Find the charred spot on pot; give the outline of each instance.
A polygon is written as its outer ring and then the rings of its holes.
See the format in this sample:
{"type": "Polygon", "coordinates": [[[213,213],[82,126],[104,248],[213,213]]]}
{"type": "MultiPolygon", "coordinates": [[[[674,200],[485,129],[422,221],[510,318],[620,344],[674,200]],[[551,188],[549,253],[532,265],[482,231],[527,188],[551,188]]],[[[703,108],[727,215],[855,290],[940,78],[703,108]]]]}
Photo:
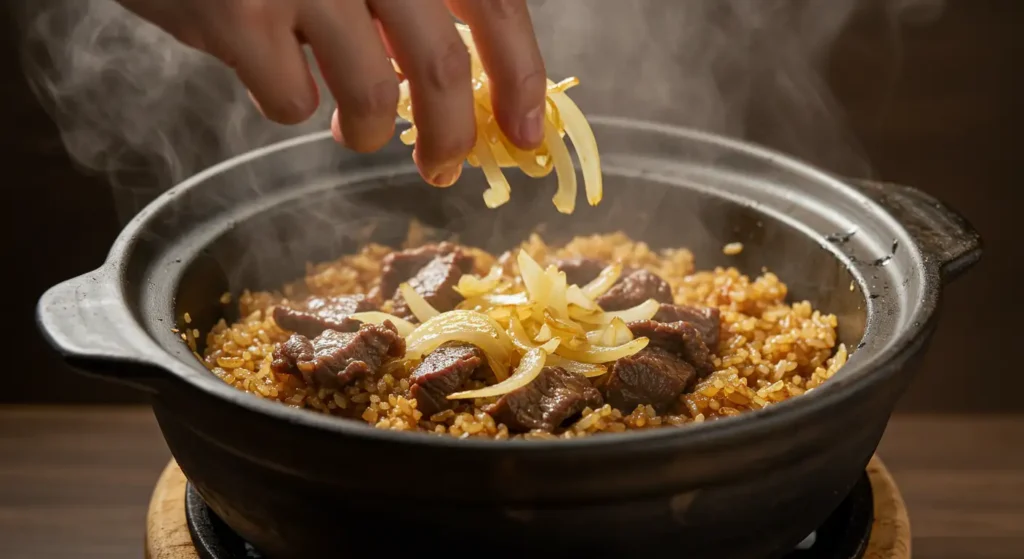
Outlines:
{"type": "Polygon", "coordinates": [[[872,264],[874,266],[885,266],[892,258],[891,254],[879,258],[873,261],[872,264]]]}
{"type": "Polygon", "coordinates": [[[866,342],[861,341],[856,347],[856,349],[861,349],[866,346],[866,342]]]}
{"type": "Polygon", "coordinates": [[[891,254],[895,255],[899,247],[899,243],[898,239],[894,239],[892,243],[891,254]]]}
{"type": "Polygon", "coordinates": [[[826,236],[825,239],[829,242],[837,244],[843,244],[847,242],[857,233],[857,229],[851,229],[850,231],[844,232],[833,233],[826,236]]]}
{"type": "Polygon", "coordinates": [[[872,300],[876,299],[880,297],[880,294],[874,293],[873,293],[869,295],[869,299],[873,299],[872,300]]]}

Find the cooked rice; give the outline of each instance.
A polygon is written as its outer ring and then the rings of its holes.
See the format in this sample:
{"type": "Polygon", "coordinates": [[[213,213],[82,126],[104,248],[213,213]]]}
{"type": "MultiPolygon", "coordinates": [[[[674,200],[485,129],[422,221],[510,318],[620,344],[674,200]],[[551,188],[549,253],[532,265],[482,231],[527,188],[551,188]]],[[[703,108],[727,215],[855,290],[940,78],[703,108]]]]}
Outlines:
{"type": "MultiPolygon", "coordinates": [[[[579,420],[558,434],[536,432],[513,436],[480,408],[494,399],[462,403],[459,408],[424,417],[408,394],[408,371],[395,361],[385,365],[376,377],[363,379],[338,391],[308,387],[297,377],[272,373],[270,366],[275,345],[290,335],[273,323],[271,309],[283,301],[312,295],[366,294],[380,279],[381,261],[392,249],[374,244],[331,262],[308,266],[306,278],[285,286],[278,293],[244,291],[237,302],[243,318],[230,326],[222,320],[207,334],[203,362],[222,380],[241,390],[290,405],[366,422],[382,429],[421,431],[464,438],[572,438],[603,432],[618,432],[706,421],[764,407],[809,392],[831,377],[847,360],[846,347],[837,344],[837,317],[815,310],[808,302],[786,303],[787,286],[767,270],[753,280],[732,267],[695,272],[693,253],[684,249],[655,250],[620,233],[577,237],[562,248],[550,247],[536,234],[521,245],[537,261],[581,255],[648,269],[671,283],[677,304],[716,306],[721,310],[722,335],[715,360],[716,371],[700,382],[692,392],[681,397],[679,414],[659,414],[650,406],[641,406],[627,415],[606,405],[596,410],[586,409],[579,420]]],[[[495,261],[492,255],[476,250],[478,273],[485,273],[495,261]]],[[[193,331],[181,335],[195,349],[193,331]]]]}

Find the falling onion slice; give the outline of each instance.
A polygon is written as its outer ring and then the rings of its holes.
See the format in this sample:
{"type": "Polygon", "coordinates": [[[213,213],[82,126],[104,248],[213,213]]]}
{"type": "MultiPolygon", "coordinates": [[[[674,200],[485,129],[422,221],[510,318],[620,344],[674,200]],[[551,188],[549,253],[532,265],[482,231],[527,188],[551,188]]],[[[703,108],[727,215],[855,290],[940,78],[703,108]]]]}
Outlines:
{"type": "Polygon", "coordinates": [[[558,346],[559,340],[555,339],[545,345],[531,349],[524,355],[514,373],[503,381],[491,386],[476,390],[459,392],[449,395],[447,399],[468,399],[500,396],[527,385],[535,379],[543,369],[549,352],[558,346]]]}
{"type": "Polygon", "coordinates": [[[557,190],[552,200],[557,210],[564,214],[572,214],[575,208],[577,189],[577,180],[575,171],[569,151],[555,126],[548,120],[544,121],[544,138],[551,153],[558,182],[557,190]]]}
{"type": "Polygon", "coordinates": [[[473,153],[480,163],[489,187],[483,194],[486,207],[493,209],[505,204],[510,198],[511,187],[498,165],[491,147],[481,129],[478,133],[477,143],[473,149],[473,153]]]}
{"type": "Polygon", "coordinates": [[[390,321],[396,328],[399,335],[405,337],[412,333],[416,326],[408,321],[393,315],[387,313],[376,311],[368,311],[366,312],[361,312],[350,315],[350,318],[365,323],[381,325],[386,321],[390,321]]]}
{"type": "MultiPolygon", "coordinates": [[[[508,182],[501,170],[502,167],[518,167],[529,177],[540,178],[556,171],[558,186],[553,202],[561,213],[571,213],[575,210],[576,180],[575,168],[563,137],[567,135],[573,144],[580,163],[589,205],[597,205],[603,197],[603,189],[597,143],[592,130],[581,110],[564,92],[580,82],[577,78],[569,78],[558,83],[548,81],[544,125],[544,140],[538,148],[531,150],[522,150],[510,142],[497,125],[491,103],[491,83],[484,69],[468,25],[456,24],[457,28],[470,56],[475,119],[479,131],[475,146],[467,158],[469,164],[482,169],[489,185],[484,195],[486,206],[494,208],[507,202],[511,193],[508,182]]],[[[401,141],[407,145],[415,144],[418,135],[413,117],[411,93],[408,83],[403,77],[399,90],[398,116],[412,125],[401,134],[401,141]]],[[[396,73],[403,74],[396,61],[392,60],[396,73]]]]}
{"type": "Polygon", "coordinates": [[[401,283],[399,290],[413,315],[421,322],[426,322],[440,313],[435,309],[408,283],[401,283]]]}
{"type": "Polygon", "coordinates": [[[600,160],[596,141],[591,128],[579,107],[565,94],[563,90],[550,93],[550,98],[556,106],[564,123],[564,129],[572,142],[579,158],[584,180],[588,203],[592,206],[598,205],[603,197],[603,184],[600,169],[600,160]]]}

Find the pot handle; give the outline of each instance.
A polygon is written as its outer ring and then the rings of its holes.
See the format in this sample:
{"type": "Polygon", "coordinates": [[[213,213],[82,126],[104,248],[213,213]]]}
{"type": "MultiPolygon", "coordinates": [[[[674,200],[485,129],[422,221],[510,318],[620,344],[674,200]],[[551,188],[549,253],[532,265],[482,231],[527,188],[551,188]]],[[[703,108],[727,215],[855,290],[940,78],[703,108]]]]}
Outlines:
{"type": "Polygon", "coordinates": [[[907,229],[922,252],[936,263],[941,279],[947,283],[953,281],[978,262],[982,254],[982,240],[976,229],[965,218],[934,197],[918,189],[898,184],[859,180],[851,183],[882,206],[907,229]]]}
{"type": "Polygon", "coordinates": [[[147,338],[132,332],[131,327],[136,321],[124,303],[123,296],[109,278],[111,272],[105,267],[58,284],[45,292],[37,304],[36,319],[43,336],[68,364],[85,372],[99,375],[148,391],[149,387],[139,382],[143,379],[157,377],[160,369],[146,359],[143,352],[137,349],[147,338]]]}

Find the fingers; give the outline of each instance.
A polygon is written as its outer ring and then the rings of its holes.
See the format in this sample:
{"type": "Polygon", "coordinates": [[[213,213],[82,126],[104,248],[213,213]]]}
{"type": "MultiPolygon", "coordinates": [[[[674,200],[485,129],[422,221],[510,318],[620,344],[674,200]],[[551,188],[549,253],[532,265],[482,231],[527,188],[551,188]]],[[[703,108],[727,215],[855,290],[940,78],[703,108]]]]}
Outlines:
{"type": "Polygon", "coordinates": [[[254,39],[244,48],[242,56],[235,61],[235,69],[241,81],[245,84],[261,113],[269,119],[284,124],[295,124],[305,121],[315,112],[319,102],[317,88],[302,50],[294,35],[281,32],[281,36],[270,40],[254,39]]]}
{"type": "Polygon", "coordinates": [[[455,28],[453,19],[441,0],[371,0],[370,6],[383,26],[396,59],[409,82],[414,118],[418,132],[414,155],[424,179],[436,186],[449,186],[459,177],[463,162],[475,143],[475,126],[469,55],[455,28]]]}
{"type": "Polygon", "coordinates": [[[325,81],[338,104],[332,128],[336,138],[355,151],[364,153],[375,151],[384,146],[393,135],[398,97],[398,80],[388,59],[376,25],[365,3],[350,1],[308,2],[306,10],[299,15],[299,25],[314,51],[325,81]]]}
{"type": "Polygon", "coordinates": [[[508,138],[520,148],[529,149],[537,147],[543,140],[544,101],[546,89],[546,72],[525,0],[447,0],[452,12],[470,26],[479,55],[490,80],[495,85],[491,88],[492,103],[499,126],[508,138]]]}
{"type": "Polygon", "coordinates": [[[236,3],[215,3],[216,8],[204,24],[189,28],[189,33],[182,32],[183,36],[193,37],[198,46],[220,59],[234,69],[261,111],[267,118],[283,124],[296,124],[309,118],[315,111],[319,103],[317,87],[300,44],[292,30],[293,15],[279,4],[263,2],[240,2],[236,3]]]}

